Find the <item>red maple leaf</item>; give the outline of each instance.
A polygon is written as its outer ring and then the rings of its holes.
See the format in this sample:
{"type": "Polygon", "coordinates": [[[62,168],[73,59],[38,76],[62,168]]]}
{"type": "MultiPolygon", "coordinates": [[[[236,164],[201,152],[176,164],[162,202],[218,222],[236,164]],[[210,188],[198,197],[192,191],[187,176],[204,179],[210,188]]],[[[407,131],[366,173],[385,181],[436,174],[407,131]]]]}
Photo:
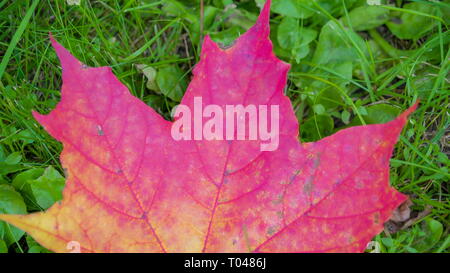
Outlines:
{"type": "Polygon", "coordinates": [[[49,133],[64,144],[61,160],[68,173],[62,201],[46,211],[27,215],[0,215],[2,219],[26,231],[45,247],[58,252],[68,251],[67,246],[79,245],[83,252],[361,252],[374,235],[380,232],[394,209],[407,198],[389,186],[389,161],[394,145],[414,106],[394,120],[385,124],[352,127],[313,143],[299,143],[298,138],[298,124],[289,99],[283,93],[289,65],[275,58],[269,38],[269,0],[255,25],[230,48],[221,50],[209,37],[205,37],[200,62],[196,65],[193,78],[182,101],[183,106],[193,107],[194,97],[201,97],[204,105],[217,105],[224,109],[225,105],[279,105],[279,147],[272,151],[261,151],[261,140],[174,140],[171,134],[172,122],[165,120],[152,109],[130,94],[126,87],[116,79],[109,67],[87,68],[52,38],[53,45],[61,61],[63,72],[62,100],[49,115],[32,114],[49,133]]]}

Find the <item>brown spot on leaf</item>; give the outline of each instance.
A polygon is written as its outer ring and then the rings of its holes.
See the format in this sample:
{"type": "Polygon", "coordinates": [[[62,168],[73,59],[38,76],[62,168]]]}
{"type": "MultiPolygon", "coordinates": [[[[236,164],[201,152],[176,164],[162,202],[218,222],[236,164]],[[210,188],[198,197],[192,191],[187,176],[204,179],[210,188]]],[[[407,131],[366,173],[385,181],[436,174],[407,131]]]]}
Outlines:
{"type": "Polygon", "coordinates": [[[306,194],[310,194],[313,188],[313,180],[312,176],[308,178],[303,187],[303,192],[306,194]]]}
{"type": "Polygon", "coordinates": [[[101,126],[99,125],[97,125],[97,133],[99,136],[103,136],[104,134],[104,132],[101,126]]]}
{"type": "Polygon", "coordinates": [[[270,237],[271,236],[276,233],[277,228],[276,226],[272,226],[267,229],[267,233],[270,237]]]}
{"type": "Polygon", "coordinates": [[[378,225],[380,222],[380,213],[378,212],[377,211],[374,215],[374,224],[378,225]]]}

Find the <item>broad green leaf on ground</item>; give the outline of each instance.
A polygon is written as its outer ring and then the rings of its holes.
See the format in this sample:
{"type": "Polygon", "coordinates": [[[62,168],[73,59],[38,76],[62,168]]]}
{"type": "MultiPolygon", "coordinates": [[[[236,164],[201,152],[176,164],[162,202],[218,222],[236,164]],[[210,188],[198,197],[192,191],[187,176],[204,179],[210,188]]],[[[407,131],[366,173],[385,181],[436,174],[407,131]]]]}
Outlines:
{"type": "MultiPolygon", "coordinates": [[[[401,13],[397,12],[397,16],[390,21],[386,23],[390,31],[396,36],[401,39],[408,39],[417,40],[425,35],[437,25],[437,21],[432,18],[415,13],[405,11],[401,13]]],[[[438,8],[432,4],[425,2],[414,2],[403,5],[404,10],[410,10],[414,12],[419,12],[427,15],[436,16],[438,13],[438,8]]]]}
{"type": "Polygon", "coordinates": [[[164,97],[163,97],[159,95],[150,95],[146,97],[145,102],[146,104],[154,109],[159,113],[162,113],[164,108],[165,102],[164,97]]]}
{"type": "MultiPolygon", "coordinates": [[[[322,12],[324,11],[331,14],[336,17],[340,17],[344,12],[344,8],[343,4],[341,0],[315,0],[317,4],[310,0],[273,0],[273,5],[272,12],[283,15],[289,17],[300,19],[306,19],[316,15],[315,19],[320,21],[330,19],[322,12]]],[[[347,9],[349,9],[355,4],[357,4],[358,0],[347,0],[345,3],[347,9]]]]}
{"type": "Polygon", "coordinates": [[[443,233],[443,225],[439,221],[429,218],[422,222],[422,229],[423,233],[419,235],[415,242],[413,246],[416,250],[420,252],[424,252],[432,248],[440,239],[443,233]]]}
{"type": "Polygon", "coordinates": [[[146,83],[146,87],[150,90],[154,91],[159,92],[159,89],[156,83],[156,77],[157,73],[156,69],[151,66],[150,66],[143,64],[139,64],[135,66],[143,73],[147,80],[146,83]]]}
{"type": "MultiPolygon", "coordinates": [[[[366,107],[365,108],[365,109],[367,113],[366,114],[362,116],[366,124],[374,124],[387,122],[392,119],[399,115],[400,111],[399,108],[393,106],[388,104],[386,104],[380,103],[382,104],[377,104],[366,107]]],[[[357,118],[355,117],[351,124],[353,126],[357,125],[361,125],[361,121],[357,118]]]]}
{"type": "MultiPolygon", "coordinates": [[[[284,93],[289,65],[274,57],[269,36],[269,0],[255,25],[239,38],[233,46],[223,50],[206,35],[200,59],[193,72],[194,76],[180,104],[192,110],[195,98],[202,98],[204,105],[216,105],[222,112],[226,105],[265,105],[279,108],[279,132],[276,136],[279,145],[271,151],[261,151],[262,140],[175,140],[170,133],[175,123],[164,119],[144,103],[131,95],[127,89],[113,74],[110,67],[87,68],[52,38],[52,43],[61,61],[63,73],[62,99],[49,115],[33,114],[39,123],[64,146],[60,159],[67,172],[67,180],[62,199],[46,211],[25,215],[1,214],[0,218],[25,230],[38,242],[52,251],[65,252],[69,242],[78,242],[82,252],[362,252],[370,240],[383,229],[383,223],[389,219],[393,210],[408,198],[389,185],[389,159],[408,116],[417,104],[388,123],[348,128],[316,142],[302,144],[298,140],[299,126],[290,101],[284,93]]],[[[187,132],[194,125],[189,122],[182,127],[187,132]]]]}
{"type": "Polygon", "coordinates": [[[11,184],[16,190],[16,191],[20,192],[23,197],[28,209],[32,211],[40,210],[41,209],[37,203],[35,199],[32,191],[30,186],[27,181],[36,179],[43,174],[44,170],[43,168],[33,168],[22,172],[15,176],[11,184]]]}
{"type": "Polygon", "coordinates": [[[290,51],[297,63],[303,58],[307,56],[310,51],[310,47],[309,44],[315,39],[317,35],[317,31],[313,29],[300,26],[298,20],[294,18],[289,17],[285,17],[281,22],[278,27],[277,32],[277,37],[278,43],[282,48],[290,51]]]}
{"type": "Polygon", "coordinates": [[[5,241],[1,239],[0,240],[0,253],[8,253],[8,248],[5,241]]]}
{"type": "MultiPolygon", "coordinates": [[[[355,6],[361,6],[364,0],[348,0],[344,1],[340,0],[315,0],[316,3],[322,8],[318,8],[315,4],[316,15],[321,15],[323,16],[316,18],[322,21],[322,24],[326,23],[330,18],[324,14],[324,11],[329,14],[336,18],[338,18],[344,15],[346,10],[350,10],[355,6]]],[[[309,1],[312,2],[314,1],[309,1]]]]}
{"type": "MultiPolygon", "coordinates": [[[[27,213],[26,206],[22,197],[11,185],[0,184],[0,214],[23,214],[27,213]]],[[[24,232],[21,230],[7,223],[0,220],[0,239],[4,240],[8,246],[17,241],[23,236],[24,232]]]]}
{"type": "Polygon", "coordinates": [[[343,123],[348,124],[350,121],[350,112],[346,111],[348,110],[343,110],[341,114],[341,118],[342,122],[345,122],[343,123]]]}
{"type": "Polygon", "coordinates": [[[319,36],[319,41],[312,60],[313,63],[327,68],[339,74],[343,82],[351,79],[353,63],[357,62],[360,58],[360,54],[356,48],[357,47],[364,53],[365,46],[363,40],[356,33],[351,31],[348,29],[344,31],[335,21],[330,21],[323,26],[319,36]]]}
{"type": "Polygon", "coordinates": [[[13,180],[12,185],[18,190],[24,193],[27,198],[31,202],[30,206],[36,209],[47,209],[57,201],[62,200],[62,193],[65,183],[64,177],[55,169],[51,165],[45,169],[41,168],[30,169],[17,175],[13,180]]]}
{"type": "Polygon", "coordinates": [[[388,21],[389,17],[389,10],[385,8],[377,6],[362,6],[354,9],[349,12],[348,17],[344,15],[342,18],[343,23],[347,26],[351,27],[354,31],[363,31],[371,29],[382,25],[388,21]]]}
{"type": "MultiPolygon", "coordinates": [[[[2,139],[2,143],[6,145],[12,145],[17,143],[18,142],[23,146],[34,142],[34,137],[30,132],[28,129],[22,130],[20,130],[13,126],[9,126],[4,124],[0,121],[0,130],[7,137],[2,139]]],[[[17,154],[14,154],[14,157],[17,157],[17,154]]],[[[2,158],[0,155],[0,160],[1,162],[2,158]]]]}
{"type": "Polygon", "coordinates": [[[174,65],[170,65],[165,67],[159,68],[156,75],[156,82],[161,93],[174,101],[178,102],[181,101],[186,86],[186,82],[184,78],[184,74],[178,66],[174,65]]]}
{"type": "Polygon", "coordinates": [[[296,18],[300,18],[304,19],[312,16],[315,12],[314,6],[310,0],[273,0],[273,4],[272,11],[276,13],[290,17],[296,18]]]}
{"type": "Polygon", "coordinates": [[[21,163],[22,157],[20,153],[18,152],[14,152],[5,157],[1,158],[0,159],[0,175],[5,175],[11,173],[13,173],[19,170],[23,169],[23,167],[21,163]]]}
{"type": "Polygon", "coordinates": [[[10,154],[2,161],[6,164],[10,165],[14,165],[19,163],[21,161],[22,157],[20,153],[21,152],[15,152],[10,154]]]}
{"type": "Polygon", "coordinates": [[[377,105],[373,105],[366,107],[367,113],[363,118],[367,124],[372,124],[388,122],[400,114],[400,109],[391,105],[387,104],[375,104],[377,105]]]}
{"type": "Polygon", "coordinates": [[[316,141],[324,137],[331,135],[333,131],[334,127],[334,122],[332,118],[328,115],[316,115],[306,120],[302,125],[302,129],[301,134],[302,138],[306,141],[316,141]]]}
{"type": "Polygon", "coordinates": [[[351,81],[354,65],[360,63],[362,55],[366,54],[366,48],[362,39],[354,32],[349,29],[343,30],[335,21],[330,21],[323,26],[319,36],[319,40],[311,62],[314,66],[308,72],[315,75],[320,79],[302,78],[295,84],[311,94],[310,99],[316,103],[320,103],[327,108],[331,108],[336,106],[342,104],[343,100],[342,98],[346,88],[337,89],[334,85],[343,87],[351,81]]]}

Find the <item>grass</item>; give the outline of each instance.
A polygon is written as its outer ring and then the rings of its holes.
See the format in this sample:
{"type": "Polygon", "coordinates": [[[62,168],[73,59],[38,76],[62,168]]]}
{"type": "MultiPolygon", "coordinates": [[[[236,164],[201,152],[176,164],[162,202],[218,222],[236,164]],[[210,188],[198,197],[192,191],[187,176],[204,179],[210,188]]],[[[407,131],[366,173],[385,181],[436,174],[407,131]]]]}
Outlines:
{"type": "MultiPolygon", "coordinates": [[[[392,18],[406,13],[427,18],[435,26],[418,39],[401,39],[390,33],[387,23],[362,31],[354,31],[354,20],[345,27],[341,18],[350,18],[357,1],[330,1],[337,4],[330,8],[313,1],[318,13],[311,18],[297,19],[297,26],[306,26],[320,33],[309,45],[310,54],[296,62],[296,48],[280,46],[279,35],[287,35],[277,28],[287,16],[281,11],[272,13],[271,26],[276,55],[292,64],[287,91],[301,125],[302,141],[315,141],[348,126],[387,121],[420,99],[420,107],[412,116],[397,145],[391,163],[391,183],[400,191],[409,195],[413,203],[411,217],[400,223],[391,223],[395,233],[387,229],[375,238],[382,252],[447,252],[450,245],[449,212],[449,103],[449,30],[444,17],[448,17],[448,1],[427,3],[440,10],[436,14],[408,9],[406,4],[427,1],[389,1],[384,5],[392,18]],[[323,27],[333,21],[336,28],[331,37],[340,41],[327,46],[323,27]],[[336,52],[332,57],[342,58],[337,64],[329,61],[331,53],[320,53],[320,47],[336,52]],[[348,67],[342,68],[339,64],[345,63],[348,67]]],[[[63,170],[58,158],[62,148],[31,116],[32,109],[44,114],[50,112],[60,99],[61,71],[58,61],[48,39],[49,32],[78,58],[89,66],[111,66],[116,76],[128,87],[132,94],[156,109],[167,118],[177,99],[169,95],[169,89],[179,88],[184,90],[199,57],[200,37],[208,33],[217,41],[227,44],[244,31],[255,18],[258,11],[256,4],[263,1],[234,1],[204,1],[204,15],[200,18],[200,1],[81,1],[81,5],[69,5],[64,1],[13,1],[1,0],[0,5],[0,93],[0,160],[15,164],[0,165],[0,184],[9,184],[18,174],[31,169],[53,166],[62,174],[63,170]],[[139,67],[139,63],[160,73],[157,78],[147,78],[139,67]],[[163,73],[167,67],[173,68],[177,73],[163,73]],[[148,88],[148,81],[157,87],[148,88]],[[179,75],[174,81],[173,74],[179,75]]],[[[7,247],[9,252],[44,251],[26,234],[7,247]]],[[[32,210],[26,199],[28,212],[32,210]]]]}

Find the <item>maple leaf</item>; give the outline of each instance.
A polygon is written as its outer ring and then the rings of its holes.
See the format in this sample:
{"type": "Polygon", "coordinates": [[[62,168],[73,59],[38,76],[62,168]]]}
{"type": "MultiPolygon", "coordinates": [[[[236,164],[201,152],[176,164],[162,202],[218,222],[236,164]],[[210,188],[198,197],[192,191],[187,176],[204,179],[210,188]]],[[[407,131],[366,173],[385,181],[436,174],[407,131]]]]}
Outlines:
{"type": "Polygon", "coordinates": [[[115,77],[109,67],[87,68],[51,37],[53,45],[61,62],[63,73],[62,99],[49,115],[33,114],[51,135],[64,144],[60,160],[67,171],[67,180],[62,199],[46,211],[24,215],[0,215],[0,219],[8,222],[26,231],[44,246],[53,251],[65,252],[75,241],[84,252],[362,252],[371,238],[380,232],[392,213],[407,197],[389,186],[389,160],[394,146],[409,114],[416,108],[417,104],[389,123],[348,128],[314,143],[299,143],[298,138],[298,124],[289,99],[283,93],[289,65],[275,58],[269,38],[269,0],[254,26],[238,39],[232,47],[222,50],[206,35],[200,61],[193,72],[194,76],[181,103],[192,108],[195,97],[202,97],[204,105],[278,105],[280,110],[279,147],[273,151],[260,151],[260,140],[207,140],[176,141],[171,136],[172,122],[165,120],[152,109],[130,94],[126,87],[115,77]]]}

